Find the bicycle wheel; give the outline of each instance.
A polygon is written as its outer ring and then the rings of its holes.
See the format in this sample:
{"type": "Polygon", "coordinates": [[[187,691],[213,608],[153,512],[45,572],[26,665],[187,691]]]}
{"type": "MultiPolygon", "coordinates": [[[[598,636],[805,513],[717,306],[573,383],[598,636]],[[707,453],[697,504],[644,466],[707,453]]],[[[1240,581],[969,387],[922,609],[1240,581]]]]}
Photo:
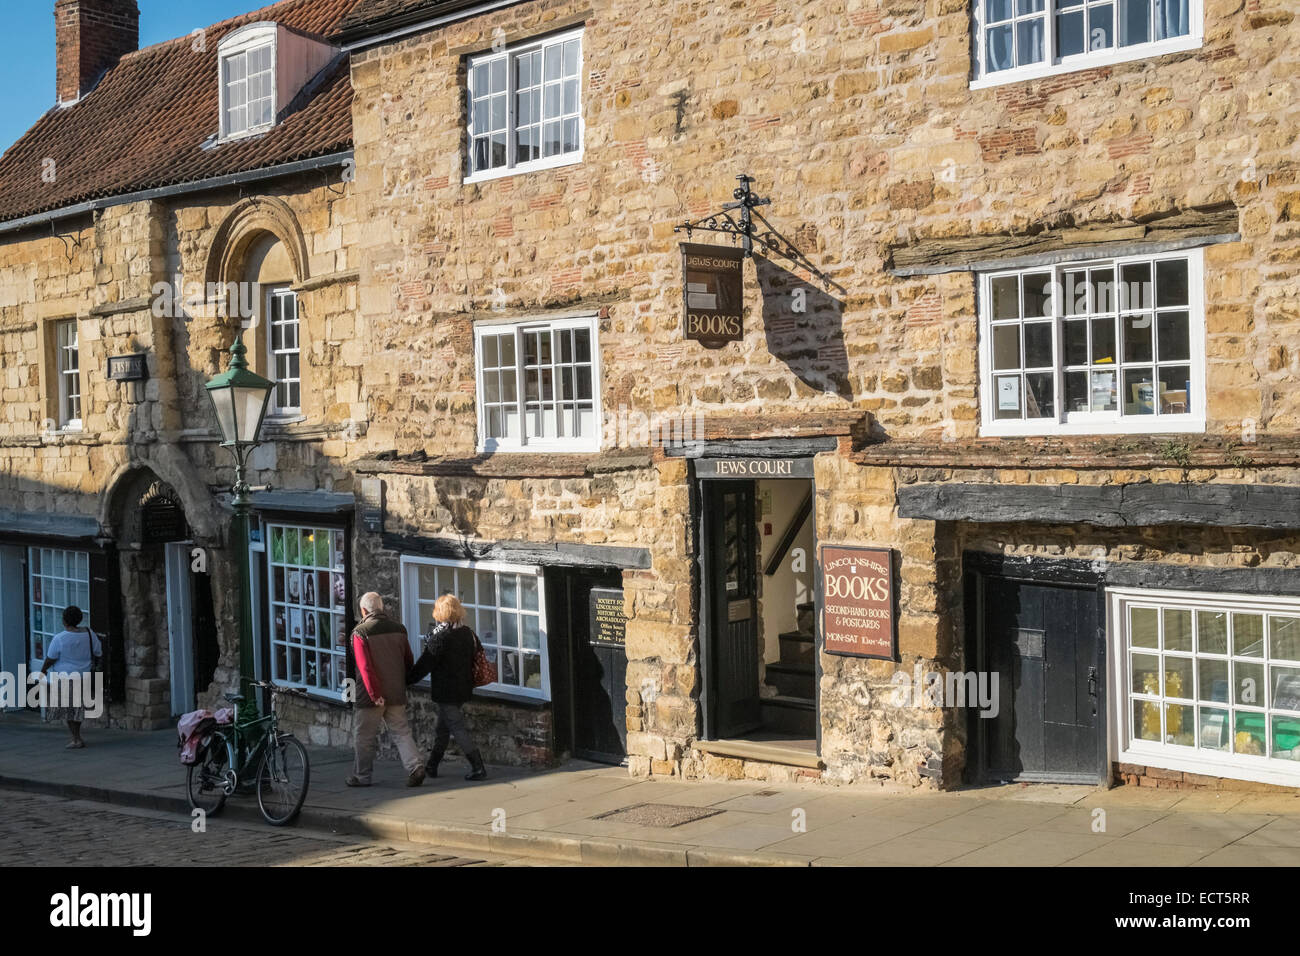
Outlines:
{"type": "Polygon", "coordinates": [[[281,826],[288,824],[298,816],[307,794],[310,773],[307,753],[302,744],[292,735],[284,735],[268,743],[258,772],[257,789],[259,806],[264,817],[270,825],[281,826]]]}
{"type": "Polygon", "coordinates": [[[211,816],[218,813],[226,802],[228,784],[233,775],[233,763],[230,743],[221,732],[213,732],[197,763],[189,766],[187,773],[187,795],[191,807],[211,816]]]}

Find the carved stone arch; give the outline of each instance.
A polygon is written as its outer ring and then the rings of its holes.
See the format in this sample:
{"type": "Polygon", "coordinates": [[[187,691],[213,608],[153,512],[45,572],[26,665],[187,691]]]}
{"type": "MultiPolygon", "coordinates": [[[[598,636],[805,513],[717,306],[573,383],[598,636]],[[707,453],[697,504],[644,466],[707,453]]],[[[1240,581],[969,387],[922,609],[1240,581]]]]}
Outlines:
{"type": "Polygon", "coordinates": [[[294,212],[283,200],[273,197],[254,197],[243,201],[233,208],[214,232],[206,262],[205,280],[209,285],[244,281],[243,269],[251,249],[267,236],[274,236],[284,247],[291,261],[297,282],[302,283],[310,279],[308,250],[305,236],[294,212]]]}

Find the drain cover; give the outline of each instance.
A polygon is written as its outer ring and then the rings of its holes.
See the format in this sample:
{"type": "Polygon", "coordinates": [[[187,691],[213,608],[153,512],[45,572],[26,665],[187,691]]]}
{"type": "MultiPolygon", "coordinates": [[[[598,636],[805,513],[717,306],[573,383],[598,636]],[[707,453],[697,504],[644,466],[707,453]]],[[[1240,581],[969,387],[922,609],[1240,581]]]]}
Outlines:
{"type": "Polygon", "coordinates": [[[666,804],[642,804],[599,815],[593,819],[659,828],[672,828],[707,818],[724,812],[716,809],[666,804]]]}

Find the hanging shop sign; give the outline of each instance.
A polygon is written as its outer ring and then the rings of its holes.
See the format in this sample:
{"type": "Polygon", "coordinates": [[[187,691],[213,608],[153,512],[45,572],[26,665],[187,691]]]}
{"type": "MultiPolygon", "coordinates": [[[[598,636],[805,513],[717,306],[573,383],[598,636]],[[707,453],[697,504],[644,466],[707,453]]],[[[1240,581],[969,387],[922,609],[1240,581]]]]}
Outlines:
{"type": "Polygon", "coordinates": [[[611,646],[624,646],[626,642],[626,631],[627,619],[625,611],[624,592],[620,589],[593,588],[590,593],[590,617],[589,642],[594,645],[611,646]]]}
{"type": "Polygon", "coordinates": [[[707,348],[717,348],[743,339],[743,271],[745,254],[742,249],[723,246],[683,243],[684,335],[687,340],[696,341],[707,348]]]}
{"type": "Polygon", "coordinates": [[[825,545],[821,547],[821,571],[824,651],[831,654],[889,660],[896,660],[896,619],[894,587],[894,558],[891,550],[825,545]]]}

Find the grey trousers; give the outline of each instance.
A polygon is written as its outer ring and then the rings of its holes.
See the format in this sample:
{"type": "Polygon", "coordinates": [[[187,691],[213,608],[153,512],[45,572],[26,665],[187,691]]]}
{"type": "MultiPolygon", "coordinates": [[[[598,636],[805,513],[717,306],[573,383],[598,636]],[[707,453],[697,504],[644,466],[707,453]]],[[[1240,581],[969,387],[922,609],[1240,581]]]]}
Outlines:
{"type": "Polygon", "coordinates": [[[355,711],[355,775],[364,783],[371,782],[381,724],[386,725],[398,749],[403,766],[409,774],[422,769],[424,765],[407,718],[405,705],[389,705],[383,708],[376,707],[360,708],[355,711]]]}
{"type": "Polygon", "coordinates": [[[435,703],[437,719],[434,741],[434,753],[441,754],[445,752],[449,739],[454,738],[457,745],[463,754],[468,755],[478,749],[465,724],[461,706],[457,704],[435,703]]]}

